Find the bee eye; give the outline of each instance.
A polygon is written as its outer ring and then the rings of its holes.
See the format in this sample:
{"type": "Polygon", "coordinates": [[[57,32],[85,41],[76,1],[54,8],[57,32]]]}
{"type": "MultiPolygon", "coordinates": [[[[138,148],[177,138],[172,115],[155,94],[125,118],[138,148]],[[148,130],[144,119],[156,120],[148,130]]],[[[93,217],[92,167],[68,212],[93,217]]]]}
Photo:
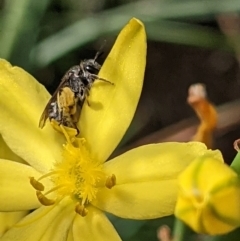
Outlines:
{"type": "Polygon", "coordinates": [[[99,69],[94,66],[88,65],[87,67],[86,65],[86,70],[93,74],[97,74],[99,70],[99,69]]]}

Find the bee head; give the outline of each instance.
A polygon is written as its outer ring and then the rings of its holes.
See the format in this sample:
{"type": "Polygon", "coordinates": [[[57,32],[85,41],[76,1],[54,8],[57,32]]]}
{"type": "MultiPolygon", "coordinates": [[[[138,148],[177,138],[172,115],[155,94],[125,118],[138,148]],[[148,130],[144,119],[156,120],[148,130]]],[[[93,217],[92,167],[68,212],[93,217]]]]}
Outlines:
{"type": "Polygon", "coordinates": [[[99,70],[100,70],[101,66],[100,64],[96,62],[95,57],[94,59],[90,59],[84,60],[82,64],[83,64],[83,67],[84,69],[92,74],[98,74],[99,70]]]}
{"type": "Polygon", "coordinates": [[[101,69],[101,65],[96,61],[98,58],[100,56],[104,53],[101,51],[106,42],[105,40],[103,45],[102,45],[100,49],[96,54],[94,58],[95,59],[85,59],[82,63],[84,70],[85,70],[92,74],[98,74],[99,70],[101,69]]]}

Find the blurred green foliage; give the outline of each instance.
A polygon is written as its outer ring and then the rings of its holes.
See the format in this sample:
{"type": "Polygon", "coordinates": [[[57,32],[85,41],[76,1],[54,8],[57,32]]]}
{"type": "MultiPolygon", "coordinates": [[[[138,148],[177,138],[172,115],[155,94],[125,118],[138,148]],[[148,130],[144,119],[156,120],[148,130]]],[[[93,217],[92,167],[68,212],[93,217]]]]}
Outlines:
{"type": "Polygon", "coordinates": [[[56,1],[44,0],[40,1],[22,0],[20,1],[16,0],[6,1],[1,2],[1,15],[0,56],[9,60],[13,63],[20,65],[28,69],[44,67],[73,50],[82,47],[88,43],[96,40],[101,36],[116,34],[127,21],[133,16],[142,20],[146,25],[149,39],[200,46],[230,49],[223,35],[208,28],[195,23],[199,23],[213,20],[216,14],[234,12],[240,9],[240,2],[236,0],[222,1],[224,0],[207,0],[161,1],[155,0],[147,1],[90,1],[84,0],[56,1]]]}

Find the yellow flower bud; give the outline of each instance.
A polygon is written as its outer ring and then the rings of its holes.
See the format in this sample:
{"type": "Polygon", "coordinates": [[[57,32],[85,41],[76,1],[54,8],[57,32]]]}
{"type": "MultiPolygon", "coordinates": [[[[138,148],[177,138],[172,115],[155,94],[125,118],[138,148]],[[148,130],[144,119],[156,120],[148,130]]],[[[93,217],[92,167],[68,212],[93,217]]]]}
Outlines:
{"type": "Polygon", "coordinates": [[[203,233],[213,235],[228,233],[240,225],[240,188],[238,175],[229,167],[223,163],[221,159],[215,155],[208,153],[192,162],[179,177],[179,183],[180,189],[175,211],[176,217],[182,220],[194,230],[199,233],[203,233]]]}

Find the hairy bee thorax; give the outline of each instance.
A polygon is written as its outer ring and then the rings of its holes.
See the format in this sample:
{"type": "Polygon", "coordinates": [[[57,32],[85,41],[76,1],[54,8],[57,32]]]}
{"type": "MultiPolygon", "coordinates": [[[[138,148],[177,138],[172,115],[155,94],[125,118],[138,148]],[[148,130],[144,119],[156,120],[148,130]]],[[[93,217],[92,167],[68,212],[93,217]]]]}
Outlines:
{"type": "Polygon", "coordinates": [[[49,206],[58,204],[63,199],[66,197],[70,197],[75,204],[75,211],[82,216],[87,215],[87,207],[95,198],[96,200],[99,188],[107,188],[111,189],[116,183],[116,178],[114,174],[109,176],[104,172],[102,163],[91,158],[84,139],[76,138],[73,144],[68,142],[63,149],[63,160],[59,162],[56,162],[54,168],[48,173],[44,175],[37,180],[33,177],[30,177],[30,182],[36,191],[37,198],[42,205],[49,206]],[[42,182],[42,180],[48,178],[53,186],[49,190],[45,190],[46,188],[42,182]],[[54,196],[54,198],[49,198],[49,196],[54,196]]]}

